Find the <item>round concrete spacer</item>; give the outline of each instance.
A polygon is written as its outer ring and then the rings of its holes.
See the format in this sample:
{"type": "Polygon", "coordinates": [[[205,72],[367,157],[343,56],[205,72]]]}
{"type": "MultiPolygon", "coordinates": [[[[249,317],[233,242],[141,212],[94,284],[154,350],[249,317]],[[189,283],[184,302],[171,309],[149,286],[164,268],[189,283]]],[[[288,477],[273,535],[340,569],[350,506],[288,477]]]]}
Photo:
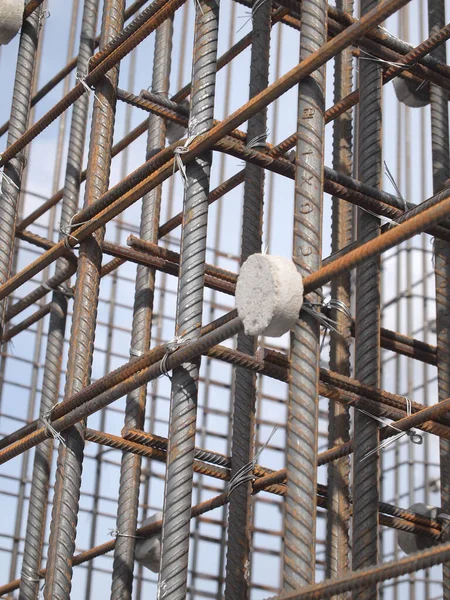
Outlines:
{"type": "Polygon", "coordinates": [[[270,337],[280,337],[291,329],[298,318],[303,302],[303,283],[302,278],[293,261],[284,257],[259,254],[252,254],[241,267],[237,283],[235,297],[238,314],[243,321],[245,333],[252,336],[262,335],[270,337]]]}
{"type": "MultiPolygon", "coordinates": [[[[397,532],[397,542],[402,551],[406,554],[410,554],[429,548],[433,547],[441,543],[440,541],[423,535],[399,530],[397,532]]],[[[436,520],[440,512],[440,508],[433,506],[429,506],[422,503],[417,503],[410,506],[408,510],[411,512],[436,520]]]]}
{"type": "Polygon", "coordinates": [[[25,2],[24,0],[0,0],[0,45],[6,45],[14,38],[19,31],[22,25],[24,12],[25,2]]]}
{"type": "Polygon", "coordinates": [[[430,103],[430,93],[429,84],[427,83],[422,87],[419,88],[417,82],[406,79],[397,76],[393,81],[395,92],[398,100],[407,106],[415,108],[420,107],[424,107],[430,103]]]}
{"type": "MultiPolygon", "coordinates": [[[[161,548],[161,532],[144,539],[137,539],[135,547],[135,558],[138,563],[155,573],[158,573],[160,568],[161,548]]],[[[143,526],[149,525],[157,521],[161,520],[163,516],[162,512],[157,512],[148,518],[143,522],[143,526]]]]}

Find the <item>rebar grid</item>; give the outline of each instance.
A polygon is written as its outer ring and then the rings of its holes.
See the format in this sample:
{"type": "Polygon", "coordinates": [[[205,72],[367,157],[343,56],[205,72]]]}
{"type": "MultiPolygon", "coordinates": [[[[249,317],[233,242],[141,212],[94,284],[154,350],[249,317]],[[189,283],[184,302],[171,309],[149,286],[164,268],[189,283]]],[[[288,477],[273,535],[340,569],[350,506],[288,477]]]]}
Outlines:
{"type": "Polygon", "coordinates": [[[75,0],[62,12],[56,0],[27,2],[21,36],[0,50],[0,73],[10,96],[0,101],[0,136],[9,133],[0,161],[3,168],[0,225],[2,350],[0,358],[0,494],[4,507],[0,521],[0,597],[38,598],[45,579],[45,598],[127,598],[348,598],[447,598],[449,553],[445,520],[416,515],[408,506],[420,501],[448,512],[446,460],[450,438],[450,399],[447,394],[447,247],[450,240],[450,196],[447,184],[449,69],[444,51],[450,28],[445,22],[444,2],[405,1],[362,2],[360,7],[342,1],[335,7],[319,1],[209,0],[75,0]],[[305,297],[334,323],[335,332],[302,310],[291,338],[246,338],[233,300],[240,263],[260,250],[291,257],[304,277],[305,297]],[[135,548],[144,537],[162,535],[160,577],[135,561],[135,548]],[[431,122],[426,108],[410,108],[398,101],[389,82],[401,80],[431,105],[431,122]],[[399,530],[419,537],[428,551],[402,559],[395,535],[399,530]],[[228,481],[262,448],[252,477],[228,494],[228,481]],[[142,521],[163,508],[163,519],[142,527],[142,521]],[[421,447],[409,440],[412,427],[424,437],[421,447]],[[78,57],[72,58],[76,29],[80,39],[78,57]],[[427,22],[430,29],[415,30],[411,22],[427,22]],[[376,418],[395,420],[395,428],[383,426],[376,418]],[[406,435],[376,453],[401,431],[406,435]]]}

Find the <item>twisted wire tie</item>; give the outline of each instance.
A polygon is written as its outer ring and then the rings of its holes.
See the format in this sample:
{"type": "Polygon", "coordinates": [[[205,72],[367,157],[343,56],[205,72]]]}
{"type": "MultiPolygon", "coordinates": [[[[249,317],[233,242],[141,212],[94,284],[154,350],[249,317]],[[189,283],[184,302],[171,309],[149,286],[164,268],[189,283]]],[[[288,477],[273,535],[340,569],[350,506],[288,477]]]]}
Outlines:
{"type": "Polygon", "coordinates": [[[65,237],[64,242],[64,246],[69,250],[73,250],[79,248],[80,244],[79,239],[72,235],[71,231],[78,226],[83,225],[90,221],[85,221],[74,224],[73,221],[76,215],[73,215],[70,220],[68,225],[64,225],[60,224],[60,231],[65,237]],[[75,240],[75,245],[73,246],[69,243],[69,239],[75,240]]]}
{"type": "Polygon", "coordinates": [[[179,146],[174,149],[174,161],[173,174],[175,174],[176,166],[178,169],[182,177],[184,185],[186,188],[187,180],[186,168],[182,160],[181,155],[187,153],[189,150],[189,146],[196,137],[198,137],[198,133],[194,135],[190,135],[186,140],[183,146],[179,146]]]}
{"type": "Polygon", "coordinates": [[[256,477],[253,472],[257,461],[263,450],[267,447],[278,428],[278,425],[275,425],[272,430],[272,431],[267,440],[264,444],[258,451],[250,462],[246,464],[238,470],[230,480],[228,484],[228,496],[229,498],[233,491],[242,484],[250,481],[254,481],[256,477]]]}
{"type": "Polygon", "coordinates": [[[116,528],[111,528],[108,533],[111,537],[116,537],[116,538],[120,537],[124,538],[145,539],[143,536],[140,536],[132,534],[126,534],[120,533],[120,531],[116,528]]]}
{"type": "Polygon", "coordinates": [[[40,578],[37,572],[27,565],[23,564],[22,566],[21,575],[21,579],[33,583],[38,583],[40,582],[40,578]]]}
{"type": "Polygon", "coordinates": [[[47,282],[42,282],[42,287],[43,287],[49,291],[51,291],[59,293],[70,299],[74,297],[74,292],[68,287],[61,285],[53,287],[47,282]]]}
{"type": "Polygon", "coordinates": [[[160,367],[160,376],[166,375],[170,380],[171,378],[168,372],[167,365],[167,361],[170,355],[177,350],[191,341],[189,338],[181,336],[175,336],[174,338],[166,343],[164,347],[165,349],[165,354],[161,360],[160,367]]]}
{"type": "Polygon", "coordinates": [[[350,310],[345,303],[340,300],[331,298],[328,302],[312,302],[308,300],[304,300],[302,308],[305,312],[317,320],[324,329],[324,333],[320,347],[320,352],[322,352],[325,341],[326,333],[328,331],[332,331],[343,338],[342,333],[337,329],[338,323],[334,320],[321,312],[316,311],[314,307],[329,309],[333,308],[343,313],[348,319],[352,318],[350,310]]]}
{"type": "Polygon", "coordinates": [[[65,447],[67,447],[64,439],[60,432],[57,431],[51,424],[51,414],[53,410],[57,405],[59,403],[55,403],[48,411],[42,413],[41,420],[44,424],[45,430],[53,439],[61,444],[65,447]]]}
{"type": "MultiPolygon", "coordinates": [[[[414,444],[421,445],[423,442],[423,436],[413,429],[405,431],[398,429],[393,423],[386,419],[376,416],[365,410],[357,407],[358,411],[383,424],[383,427],[389,427],[397,431],[397,434],[384,440],[372,450],[368,452],[361,458],[359,462],[362,462],[379,451],[386,448],[404,436],[407,435],[410,441],[414,444]]],[[[412,401],[405,396],[407,417],[411,416],[412,412],[412,401]]]]}
{"type": "Polygon", "coordinates": [[[91,94],[98,102],[102,107],[107,108],[105,104],[101,101],[95,92],[95,90],[86,83],[86,79],[87,75],[84,75],[77,71],[76,76],[76,80],[84,87],[90,97],[91,94]]]}

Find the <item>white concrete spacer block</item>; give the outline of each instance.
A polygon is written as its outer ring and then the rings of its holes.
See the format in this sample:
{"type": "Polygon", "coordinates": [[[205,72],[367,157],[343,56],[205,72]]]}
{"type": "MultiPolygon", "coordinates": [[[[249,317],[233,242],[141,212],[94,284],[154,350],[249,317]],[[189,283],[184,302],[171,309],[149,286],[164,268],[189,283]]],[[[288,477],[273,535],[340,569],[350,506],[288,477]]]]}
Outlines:
{"type": "Polygon", "coordinates": [[[6,45],[14,38],[21,28],[24,14],[25,0],[0,0],[0,45],[6,45]]]}
{"type": "MultiPolygon", "coordinates": [[[[402,551],[406,554],[411,554],[438,545],[440,542],[427,536],[399,530],[397,532],[397,542],[402,551]]],[[[408,511],[436,520],[440,511],[439,507],[425,505],[424,503],[415,503],[409,507],[408,511]]]]}
{"type": "Polygon", "coordinates": [[[245,333],[253,336],[262,335],[270,337],[280,337],[291,329],[298,318],[303,302],[303,283],[302,278],[293,261],[284,257],[259,254],[254,254],[248,258],[241,268],[237,283],[235,297],[238,314],[243,321],[245,333]]]}
{"type": "MultiPolygon", "coordinates": [[[[155,573],[158,573],[160,568],[161,548],[161,532],[160,532],[146,539],[137,539],[135,547],[135,558],[138,563],[155,573]]],[[[157,512],[148,518],[143,522],[143,526],[151,524],[162,519],[163,515],[162,512],[157,512]]]]}
{"type": "Polygon", "coordinates": [[[398,100],[407,106],[415,108],[427,106],[430,102],[430,98],[429,85],[427,84],[423,87],[419,89],[418,88],[417,82],[405,79],[397,76],[393,81],[395,92],[398,100]]]}

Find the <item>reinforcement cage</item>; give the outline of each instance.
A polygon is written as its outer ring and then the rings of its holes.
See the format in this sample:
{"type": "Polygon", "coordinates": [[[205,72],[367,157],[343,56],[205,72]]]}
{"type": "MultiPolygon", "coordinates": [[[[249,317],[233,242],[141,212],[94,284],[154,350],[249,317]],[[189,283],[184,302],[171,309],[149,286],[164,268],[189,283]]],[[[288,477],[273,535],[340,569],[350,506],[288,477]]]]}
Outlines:
{"type": "MultiPolygon", "coordinates": [[[[450,546],[446,533],[450,511],[450,292],[450,164],[448,106],[450,75],[445,48],[450,32],[445,19],[445,0],[360,0],[337,0],[334,6],[323,0],[70,0],[28,0],[18,36],[0,48],[1,99],[0,332],[2,339],[0,362],[0,594],[1,598],[171,599],[223,598],[229,600],[269,598],[450,599],[450,546]],[[304,304],[293,330],[279,338],[246,336],[233,298],[240,266],[253,253],[291,257],[304,281],[304,304]],[[416,503],[436,507],[424,516],[416,503]]],[[[0,3],[0,39],[7,19],[0,3]]]]}

